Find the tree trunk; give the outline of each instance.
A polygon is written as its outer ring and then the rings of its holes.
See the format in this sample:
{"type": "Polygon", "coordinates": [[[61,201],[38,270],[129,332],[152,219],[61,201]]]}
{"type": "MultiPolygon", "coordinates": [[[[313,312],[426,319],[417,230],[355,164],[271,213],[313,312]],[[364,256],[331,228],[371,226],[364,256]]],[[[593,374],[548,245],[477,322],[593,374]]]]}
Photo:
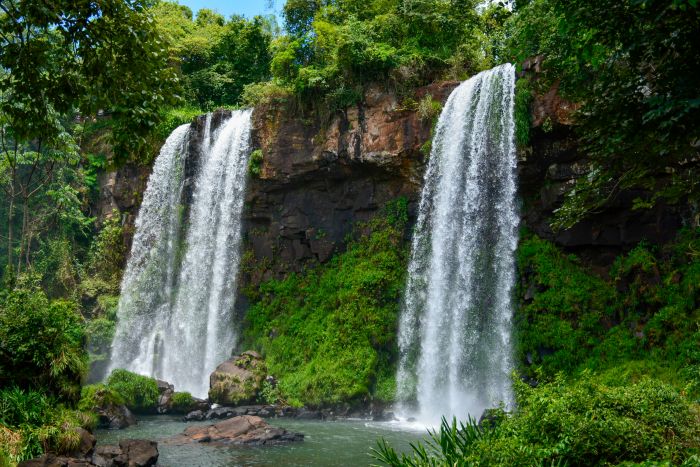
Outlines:
{"type": "Polygon", "coordinates": [[[14,204],[14,193],[11,194],[8,210],[8,250],[7,254],[8,258],[8,264],[9,268],[12,268],[13,263],[12,259],[13,255],[12,253],[13,241],[13,233],[14,231],[13,226],[14,204]]]}

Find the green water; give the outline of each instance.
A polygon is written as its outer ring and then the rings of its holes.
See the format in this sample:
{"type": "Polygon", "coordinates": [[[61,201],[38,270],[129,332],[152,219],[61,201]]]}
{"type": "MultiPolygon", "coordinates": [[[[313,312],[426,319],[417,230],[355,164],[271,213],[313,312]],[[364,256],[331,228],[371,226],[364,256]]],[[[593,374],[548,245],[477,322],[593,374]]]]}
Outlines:
{"type": "MultiPolygon", "coordinates": [[[[336,421],[310,421],[279,418],[268,420],[271,425],[285,428],[291,431],[303,433],[305,437],[303,442],[274,446],[231,446],[219,447],[202,444],[194,444],[183,446],[173,446],[159,443],[159,465],[168,467],[263,466],[365,466],[376,462],[369,454],[371,448],[376,446],[376,441],[383,437],[401,451],[408,451],[410,442],[422,439],[425,431],[406,431],[395,424],[352,420],[336,421]]],[[[122,438],[142,438],[159,441],[181,432],[187,427],[196,424],[208,424],[213,422],[182,422],[180,417],[163,416],[139,417],[139,424],[123,430],[96,430],[98,444],[115,444],[122,438]]]]}

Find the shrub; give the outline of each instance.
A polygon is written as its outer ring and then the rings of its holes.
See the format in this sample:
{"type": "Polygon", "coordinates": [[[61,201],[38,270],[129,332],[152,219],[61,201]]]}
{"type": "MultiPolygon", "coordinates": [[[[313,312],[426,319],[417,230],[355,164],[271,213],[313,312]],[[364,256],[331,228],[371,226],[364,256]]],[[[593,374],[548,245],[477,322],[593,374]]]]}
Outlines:
{"type": "Polygon", "coordinates": [[[104,384],[85,385],[81,391],[81,398],[78,404],[78,409],[84,411],[91,412],[98,408],[105,407],[109,405],[123,405],[125,402],[124,397],[115,390],[104,384]]]}
{"type": "Polygon", "coordinates": [[[515,316],[516,348],[521,370],[528,378],[549,379],[559,372],[573,374],[587,368],[601,371],[614,370],[615,377],[637,380],[644,375],[655,376],[686,390],[693,397],[700,395],[700,352],[697,345],[700,334],[697,325],[700,321],[700,257],[696,252],[700,250],[700,230],[680,232],[677,240],[661,248],[642,244],[615,260],[608,277],[594,274],[574,256],[562,254],[553,244],[533,236],[527,236],[521,243],[518,253],[518,262],[521,279],[518,292],[520,303],[515,316]]]}
{"type": "Polygon", "coordinates": [[[609,386],[600,383],[595,376],[589,374],[577,382],[569,383],[562,378],[533,389],[522,382],[516,384],[518,411],[490,427],[480,427],[472,422],[457,428],[456,423],[447,424],[444,420],[439,432],[433,433],[427,448],[422,444],[414,445],[412,456],[399,456],[385,443],[381,443],[375,453],[377,459],[391,466],[476,465],[521,466],[530,465],[566,465],[570,466],[615,465],[625,462],[639,462],[647,460],[677,464],[690,457],[700,446],[700,419],[688,400],[672,387],[657,380],[646,379],[630,386],[609,386]]]}
{"type": "Polygon", "coordinates": [[[251,107],[255,107],[263,105],[278,104],[288,102],[292,96],[292,92],[289,88],[274,81],[267,81],[269,82],[255,83],[245,85],[242,93],[241,100],[243,106],[251,107]]]}
{"type": "Polygon", "coordinates": [[[536,377],[533,366],[541,366],[545,376],[551,376],[561,371],[571,372],[585,361],[594,347],[602,341],[605,333],[602,321],[614,315],[616,297],[614,288],[600,278],[588,273],[575,257],[563,255],[552,243],[533,236],[522,240],[517,253],[521,281],[519,289],[520,305],[515,314],[516,348],[518,360],[523,363],[527,362],[532,366],[522,368],[529,377],[536,377]]]}
{"type": "Polygon", "coordinates": [[[418,115],[421,120],[426,121],[434,122],[439,116],[442,110],[442,104],[438,101],[434,101],[431,94],[427,94],[418,102],[417,111],[418,115]]]}
{"type": "Polygon", "coordinates": [[[26,388],[45,388],[49,394],[68,399],[78,400],[80,388],[80,381],[87,368],[87,355],[84,349],[84,335],[83,320],[77,311],[78,307],[74,302],[63,300],[49,301],[44,293],[37,289],[19,289],[0,292],[0,381],[4,384],[12,384],[26,388]]]}
{"type": "Polygon", "coordinates": [[[100,231],[90,247],[86,264],[87,274],[94,280],[100,280],[106,284],[105,292],[118,293],[127,252],[124,240],[124,229],[121,223],[121,215],[116,208],[104,222],[100,231]]]}
{"type": "Polygon", "coordinates": [[[188,392],[175,392],[172,397],[171,402],[172,402],[172,406],[175,410],[186,411],[192,407],[194,403],[194,399],[192,395],[188,392]]]}
{"type": "Polygon", "coordinates": [[[158,404],[159,394],[158,386],[156,380],[152,378],[140,375],[121,369],[116,369],[110,375],[107,380],[107,387],[121,396],[128,407],[136,412],[154,412],[158,404]]]}
{"type": "Polygon", "coordinates": [[[262,169],[263,158],[263,154],[261,149],[255,149],[250,155],[248,165],[248,170],[251,175],[255,177],[259,177],[261,173],[262,169]]]}
{"type": "Polygon", "coordinates": [[[3,453],[12,463],[35,457],[48,450],[61,454],[66,454],[76,449],[80,441],[80,435],[77,428],[91,429],[94,425],[95,419],[86,413],[67,409],[56,399],[41,392],[13,387],[0,390],[0,460],[3,453]]]}

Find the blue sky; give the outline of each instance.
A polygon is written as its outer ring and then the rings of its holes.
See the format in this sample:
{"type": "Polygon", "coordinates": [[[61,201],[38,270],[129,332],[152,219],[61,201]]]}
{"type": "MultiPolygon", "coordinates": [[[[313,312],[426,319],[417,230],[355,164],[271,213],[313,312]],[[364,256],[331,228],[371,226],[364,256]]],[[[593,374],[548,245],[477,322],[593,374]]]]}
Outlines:
{"type": "Polygon", "coordinates": [[[217,11],[227,17],[236,14],[242,15],[248,18],[251,18],[256,15],[266,15],[274,13],[278,16],[278,23],[280,23],[281,13],[281,9],[285,0],[177,0],[180,4],[188,6],[195,13],[202,8],[208,8],[217,11]],[[274,8],[269,8],[271,2],[274,4],[274,8]]]}

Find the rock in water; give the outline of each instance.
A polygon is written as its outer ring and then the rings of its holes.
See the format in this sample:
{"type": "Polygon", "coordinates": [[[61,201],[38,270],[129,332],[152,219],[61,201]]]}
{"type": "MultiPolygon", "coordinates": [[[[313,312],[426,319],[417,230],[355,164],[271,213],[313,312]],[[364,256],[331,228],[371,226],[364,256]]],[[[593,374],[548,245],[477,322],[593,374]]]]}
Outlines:
{"type": "Polygon", "coordinates": [[[156,465],[159,455],[156,442],[147,440],[133,439],[128,439],[124,440],[120,440],[119,445],[121,452],[114,460],[115,465],[127,465],[130,467],[148,467],[156,465]]]}
{"type": "Polygon", "coordinates": [[[157,412],[161,414],[163,413],[167,413],[171,410],[172,406],[172,398],[175,392],[173,385],[165,381],[161,380],[156,380],[158,386],[159,396],[158,401],[157,412]]]}
{"type": "Polygon", "coordinates": [[[304,435],[299,433],[293,433],[281,428],[273,427],[268,424],[260,417],[247,415],[243,415],[225,420],[221,422],[211,425],[189,427],[182,434],[169,438],[165,443],[180,445],[197,442],[202,443],[209,443],[221,445],[232,444],[251,444],[256,445],[279,444],[303,440],[304,435]]]}
{"type": "Polygon", "coordinates": [[[101,407],[96,408],[95,412],[98,416],[98,422],[99,426],[106,427],[112,429],[122,429],[137,424],[137,419],[129,409],[124,405],[120,405],[108,403],[101,407]]]}
{"type": "Polygon", "coordinates": [[[209,397],[212,402],[223,405],[249,404],[254,402],[266,375],[266,369],[263,359],[257,352],[247,351],[238,356],[235,356],[217,366],[216,370],[210,375],[210,384],[209,397]]]}

